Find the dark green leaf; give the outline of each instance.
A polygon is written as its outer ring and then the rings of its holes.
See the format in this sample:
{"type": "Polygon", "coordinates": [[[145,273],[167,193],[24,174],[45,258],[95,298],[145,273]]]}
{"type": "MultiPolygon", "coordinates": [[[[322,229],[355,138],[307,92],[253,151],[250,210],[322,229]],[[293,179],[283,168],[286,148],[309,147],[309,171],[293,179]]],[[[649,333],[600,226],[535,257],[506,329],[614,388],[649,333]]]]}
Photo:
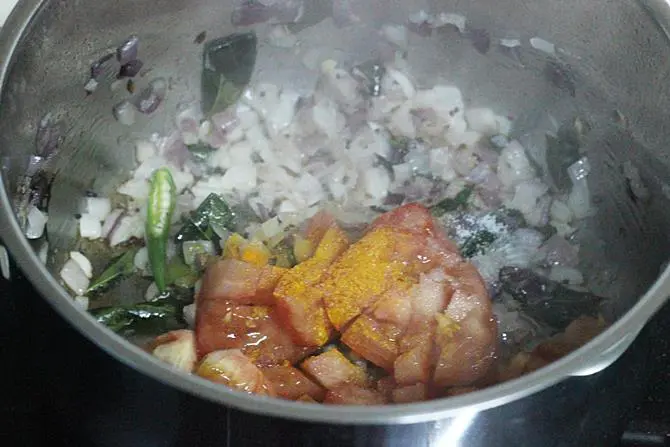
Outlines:
{"type": "Polygon", "coordinates": [[[496,235],[486,230],[482,230],[469,238],[464,242],[461,248],[462,255],[466,258],[470,258],[481,253],[497,239],[496,235]]]}
{"type": "Polygon", "coordinates": [[[203,54],[203,62],[201,82],[202,109],[206,116],[211,116],[226,109],[236,102],[251,78],[255,64],[257,53],[257,38],[254,32],[237,33],[210,41],[205,44],[203,54]]]}
{"type": "Polygon", "coordinates": [[[431,212],[436,216],[441,216],[448,212],[453,212],[466,207],[468,201],[473,191],[473,186],[467,186],[461,191],[453,198],[448,198],[441,201],[431,207],[431,212]]]}
{"type": "Polygon", "coordinates": [[[99,308],[91,310],[90,313],[99,322],[116,332],[137,331],[141,332],[142,326],[147,326],[146,323],[160,323],[163,327],[161,331],[178,328],[182,319],[182,311],[184,303],[179,302],[173,299],[163,299],[153,302],[148,302],[125,306],[118,306],[99,308]]]}
{"type": "Polygon", "coordinates": [[[110,285],[116,280],[122,277],[127,276],[133,273],[135,269],[134,262],[134,258],[138,250],[137,248],[133,248],[123,254],[114,260],[103,272],[89,287],[86,293],[88,294],[100,292],[110,285]]]}
{"type": "Polygon", "coordinates": [[[226,202],[217,194],[211,193],[200,205],[197,209],[189,214],[188,219],[186,223],[177,234],[175,239],[177,243],[192,240],[207,240],[214,241],[216,235],[211,226],[228,229],[234,232],[235,222],[235,215],[226,202]]]}

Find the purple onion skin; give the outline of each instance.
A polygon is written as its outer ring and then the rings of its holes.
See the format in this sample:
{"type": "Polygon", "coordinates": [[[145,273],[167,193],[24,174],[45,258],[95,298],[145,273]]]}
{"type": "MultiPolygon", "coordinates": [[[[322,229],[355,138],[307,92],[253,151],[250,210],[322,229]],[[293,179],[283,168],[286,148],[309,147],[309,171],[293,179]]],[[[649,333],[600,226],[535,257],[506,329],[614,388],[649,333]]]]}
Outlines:
{"type": "Polygon", "coordinates": [[[122,66],[132,61],[137,59],[138,55],[139,42],[139,38],[136,36],[130,36],[124,43],[117,48],[116,56],[118,61],[122,66]]]}
{"type": "Polygon", "coordinates": [[[110,60],[114,58],[114,53],[110,53],[104,56],[103,56],[91,65],[90,69],[91,73],[90,72],[90,77],[96,80],[101,77],[104,73],[105,69],[104,65],[110,61],[110,60]]]}
{"type": "Polygon", "coordinates": [[[150,85],[133,98],[133,103],[139,112],[146,114],[150,114],[156,111],[164,99],[167,91],[167,81],[162,78],[157,78],[156,80],[152,81],[150,85]]]}
{"type": "Polygon", "coordinates": [[[121,66],[117,77],[118,79],[127,78],[132,78],[138,75],[144,65],[142,61],[138,59],[135,59],[121,66]]]}

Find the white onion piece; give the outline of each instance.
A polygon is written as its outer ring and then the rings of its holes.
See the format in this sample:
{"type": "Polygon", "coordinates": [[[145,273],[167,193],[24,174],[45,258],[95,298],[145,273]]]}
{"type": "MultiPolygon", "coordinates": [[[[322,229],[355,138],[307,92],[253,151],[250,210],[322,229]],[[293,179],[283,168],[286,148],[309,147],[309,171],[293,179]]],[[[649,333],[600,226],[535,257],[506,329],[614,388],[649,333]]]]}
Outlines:
{"type": "Polygon", "coordinates": [[[0,245],[0,271],[3,277],[7,280],[11,280],[11,274],[9,258],[7,249],[2,245],[0,245]]]}
{"type": "Polygon", "coordinates": [[[111,247],[113,247],[127,241],[132,238],[142,238],[144,235],[144,223],[141,215],[138,214],[134,215],[129,215],[121,217],[114,229],[109,233],[109,243],[111,247]]]}
{"type": "Polygon", "coordinates": [[[74,260],[81,268],[87,277],[87,278],[91,279],[93,275],[93,268],[91,263],[89,259],[85,257],[82,253],[73,250],[70,254],[70,259],[74,260]]]}
{"type": "Polygon", "coordinates": [[[397,70],[392,68],[387,68],[387,76],[400,87],[406,99],[412,99],[416,94],[416,89],[413,84],[407,76],[403,73],[397,70]]]}
{"type": "Polygon", "coordinates": [[[153,281],[148,287],[144,294],[145,301],[149,302],[156,301],[158,297],[159,299],[160,293],[157,284],[153,281]]]}
{"type": "Polygon", "coordinates": [[[203,254],[216,255],[214,244],[210,241],[204,240],[199,240],[197,241],[187,241],[183,243],[182,247],[182,251],[185,263],[190,266],[194,266],[196,262],[196,256],[203,254]]]}
{"type": "Polygon", "coordinates": [[[404,26],[400,25],[387,25],[382,26],[381,33],[388,41],[397,46],[401,48],[406,48],[408,44],[408,39],[407,30],[404,26]]]}
{"type": "Polygon", "coordinates": [[[89,279],[78,263],[73,259],[69,259],[65,263],[60,272],[60,276],[66,285],[77,295],[82,296],[88,288],[90,283],[89,279]]]}
{"type": "Polygon", "coordinates": [[[157,155],[158,151],[157,146],[153,142],[146,140],[138,140],[135,144],[135,151],[136,159],[138,163],[142,163],[151,158],[157,155]]]}
{"type": "Polygon", "coordinates": [[[123,210],[119,209],[113,209],[110,213],[105,219],[102,226],[101,231],[101,237],[106,238],[108,237],[110,233],[117,223],[122,214],[123,214],[123,210]]]}
{"type": "Polygon", "coordinates": [[[366,170],[363,174],[363,184],[367,194],[374,199],[383,199],[388,193],[391,181],[389,175],[385,169],[381,167],[377,167],[366,170]]]}
{"type": "Polygon", "coordinates": [[[575,183],[569,195],[567,203],[574,215],[576,219],[582,219],[590,215],[591,211],[591,205],[590,192],[587,181],[584,179],[575,183]]]}
{"type": "Polygon", "coordinates": [[[441,13],[436,16],[432,23],[431,23],[433,27],[440,27],[446,25],[452,25],[456,27],[461,33],[465,33],[467,20],[465,16],[457,14],[449,13],[441,13]]]}
{"type": "Polygon", "coordinates": [[[484,135],[490,137],[497,135],[509,135],[511,128],[511,124],[509,120],[496,114],[491,109],[485,108],[471,108],[465,111],[465,119],[471,129],[484,135]]]}
{"type": "Polygon", "coordinates": [[[571,222],[574,216],[570,207],[561,200],[554,199],[551,206],[550,214],[552,221],[556,222],[565,223],[567,224],[571,222]]]}
{"type": "Polygon", "coordinates": [[[131,179],[120,186],[117,191],[121,194],[129,196],[137,200],[144,200],[148,198],[150,189],[150,185],[146,180],[142,179],[131,179]]]}
{"type": "Polygon", "coordinates": [[[283,25],[277,25],[272,27],[268,35],[268,43],[272,46],[282,48],[291,48],[295,46],[298,42],[297,37],[289,31],[287,27],[283,25]]]}
{"type": "Polygon", "coordinates": [[[498,169],[498,176],[505,187],[512,188],[520,183],[531,180],[535,177],[535,171],[527,157],[525,150],[518,141],[514,140],[507,147],[502,150],[499,158],[498,169]]]}
{"type": "Polygon", "coordinates": [[[538,260],[552,266],[558,265],[568,267],[576,267],[579,261],[578,248],[571,244],[563,237],[557,234],[547,240],[541,247],[536,256],[538,260]]]}
{"type": "Polygon", "coordinates": [[[149,261],[148,251],[147,247],[141,247],[136,253],[134,257],[134,265],[137,269],[142,271],[147,269],[149,261]]]}
{"type": "Polygon", "coordinates": [[[548,276],[550,280],[565,284],[574,285],[579,285],[583,284],[584,280],[582,273],[578,270],[573,268],[562,266],[553,266],[550,270],[548,276]]]}
{"type": "Polygon", "coordinates": [[[48,256],[49,244],[45,241],[40,248],[38,254],[38,256],[41,262],[46,265],[48,256]]]}
{"type": "Polygon", "coordinates": [[[87,311],[89,307],[89,298],[85,296],[76,296],[74,299],[74,303],[77,307],[83,311],[87,311]]]}
{"type": "Polygon", "coordinates": [[[86,198],[85,208],[85,212],[95,217],[100,221],[104,221],[107,216],[111,211],[111,201],[107,198],[94,197],[86,198]]]}
{"type": "Polygon", "coordinates": [[[31,205],[28,212],[27,216],[27,220],[28,224],[26,230],[26,237],[29,239],[39,239],[44,233],[45,227],[48,220],[48,216],[36,207],[31,205]]]}
{"type": "Polygon", "coordinates": [[[135,106],[128,101],[123,101],[115,106],[113,109],[113,113],[115,118],[119,123],[124,125],[129,126],[133,125],[136,121],[136,117],[137,113],[135,106]]]}
{"type": "MultiPolygon", "coordinates": [[[[445,181],[450,182],[456,179],[457,175],[453,165],[452,155],[448,148],[437,148],[430,151],[430,171],[445,181]]],[[[405,179],[409,181],[409,178],[405,179]]],[[[395,173],[395,166],[394,171],[395,173]]]]}
{"type": "Polygon", "coordinates": [[[570,178],[574,184],[584,179],[588,176],[591,171],[591,167],[589,161],[587,157],[583,157],[570,166],[569,166],[567,170],[570,178]]]}
{"type": "Polygon", "coordinates": [[[556,50],[555,44],[552,43],[544,39],[537,37],[533,37],[529,39],[530,45],[534,48],[540,51],[550,54],[554,54],[556,50]]]}
{"type": "Polygon", "coordinates": [[[245,166],[241,165],[234,168],[227,170],[221,179],[221,189],[224,191],[231,191],[236,190],[245,193],[252,191],[257,186],[257,168],[253,165],[249,165],[245,166]]]}
{"type": "Polygon", "coordinates": [[[193,328],[195,327],[196,315],[196,306],[195,302],[191,304],[183,307],[183,317],[185,322],[187,323],[188,327],[193,328]]]}
{"type": "Polygon", "coordinates": [[[102,237],[102,226],[100,220],[96,216],[89,214],[82,214],[79,220],[79,231],[82,238],[91,239],[97,239],[102,237]]]}

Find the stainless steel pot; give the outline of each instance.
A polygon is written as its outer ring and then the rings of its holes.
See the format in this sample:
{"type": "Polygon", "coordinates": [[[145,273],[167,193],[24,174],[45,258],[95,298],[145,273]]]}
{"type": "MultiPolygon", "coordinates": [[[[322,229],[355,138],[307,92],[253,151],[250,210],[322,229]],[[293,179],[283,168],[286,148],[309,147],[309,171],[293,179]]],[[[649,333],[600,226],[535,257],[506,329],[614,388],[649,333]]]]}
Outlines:
{"type": "MultiPolygon", "coordinates": [[[[533,141],[533,130],[542,128],[548,112],[559,119],[577,112],[587,115],[596,127],[586,147],[594,171],[589,179],[597,212],[580,230],[583,261],[592,287],[613,299],[609,311],[616,322],[588,345],[549,366],[521,378],[466,395],[417,404],[369,408],[359,408],[307,405],[240,394],[198,378],[175,372],[130,343],[96,323],[87,313],[80,311],[54,275],[58,253],[67,250],[76,236],[76,199],[88,189],[108,194],[133,166],[128,143],[134,135],[165,131],[171,124],[175,104],[192,99],[198,84],[200,54],[192,39],[202,31],[218,36],[230,33],[231,2],[215,0],[120,0],[115,2],[22,0],[0,33],[0,52],[2,91],[0,111],[0,151],[3,158],[0,221],[3,240],[28,277],[58,312],[96,344],[123,362],[159,380],[200,397],[256,413],[312,421],[355,424],[410,423],[467,415],[523,398],[571,376],[590,375],[605,368],[620,356],[670,293],[670,270],[661,271],[670,245],[670,152],[665,148],[670,135],[666,114],[670,106],[670,62],[668,40],[670,6],[664,0],[628,1],[591,0],[535,1],[515,0],[351,1],[367,28],[345,32],[328,24],[306,29],[300,37],[311,44],[335,47],[351,60],[373,49],[371,29],[384,22],[403,23],[409,14],[422,10],[463,14],[471,27],[489,32],[491,47],[477,50],[461,39],[431,40],[429,44],[409,48],[410,62],[415,55],[426,75],[438,73],[463,89],[470,104],[499,104],[514,114],[519,135],[533,141]],[[143,59],[150,62],[154,72],[171,77],[173,89],[159,115],[149,122],[126,129],[115,125],[109,112],[116,99],[112,92],[89,101],[82,92],[90,63],[132,33],[141,38],[143,59]],[[12,209],[12,197],[34,146],[37,122],[49,111],[68,125],[64,147],[55,164],[56,177],[50,204],[49,237],[52,251],[46,266],[40,261],[32,244],[23,236],[12,209]],[[649,200],[636,200],[622,164],[637,168],[650,194],[649,200]],[[512,49],[500,45],[500,39],[519,39],[519,47],[512,49]],[[119,148],[115,152],[101,150],[108,144],[119,148]]],[[[291,79],[292,85],[308,88],[312,80],[291,57],[281,57],[265,46],[261,50],[256,79],[291,79]]]]}

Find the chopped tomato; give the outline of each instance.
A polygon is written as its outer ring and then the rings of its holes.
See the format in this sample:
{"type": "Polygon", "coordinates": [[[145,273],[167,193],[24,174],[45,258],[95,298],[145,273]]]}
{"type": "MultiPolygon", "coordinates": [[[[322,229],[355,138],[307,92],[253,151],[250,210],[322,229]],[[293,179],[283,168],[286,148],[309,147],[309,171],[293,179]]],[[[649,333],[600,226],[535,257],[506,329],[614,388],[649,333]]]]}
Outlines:
{"type": "Polygon", "coordinates": [[[323,234],[313,257],[303,262],[287,272],[278,283],[274,292],[278,315],[296,343],[303,346],[322,346],[332,337],[333,329],[323,306],[322,295],[315,286],[323,276],[326,269],[349,245],[348,239],[342,230],[333,223],[323,234]]]}
{"type": "Polygon", "coordinates": [[[372,309],[371,314],[377,321],[391,323],[403,330],[407,327],[412,315],[412,303],[409,295],[411,291],[404,289],[390,289],[381,296],[372,309]]]}
{"type": "Polygon", "coordinates": [[[416,241],[416,237],[409,233],[395,230],[391,228],[383,227],[369,232],[361,240],[354,244],[328,268],[319,287],[322,292],[329,319],[336,329],[341,330],[364,310],[370,306],[390,288],[399,289],[411,287],[414,281],[408,274],[408,263],[396,258],[397,246],[410,246],[416,241]]]}
{"type": "Polygon", "coordinates": [[[351,384],[364,387],[367,383],[367,378],[364,370],[350,362],[341,352],[336,349],[332,349],[319,355],[311,357],[302,362],[301,368],[324,387],[330,389],[346,384],[351,384]]]}
{"type": "Polygon", "coordinates": [[[175,330],[159,336],[149,344],[148,350],[156,357],[173,366],[185,372],[191,372],[193,369],[197,360],[195,337],[193,331],[187,330],[175,330]]]}
{"type": "Polygon", "coordinates": [[[280,326],[275,312],[272,308],[264,306],[239,306],[229,302],[217,300],[201,301],[199,301],[196,319],[196,335],[199,356],[205,355],[213,351],[224,349],[240,349],[255,362],[259,365],[276,365],[285,362],[295,363],[309,354],[309,349],[297,346],[293,342],[290,337],[280,326]]]}
{"type": "Polygon", "coordinates": [[[343,385],[331,390],[329,390],[325,398],[325,403],[343,405],[382,405],[388,402],[387,401],[382,394],[377,391],[353,385],[343,385]]]}
{"type": "Polygon", "coordinates": [[[398,403],[408,403],[424,401],[427,399],[427,389],[425,384],[421,383],[418,383],[413,385],[408,386],[394,389],[392,393],[392,398],[393,402],[398,403]]]}
{"type": "Polygon", "coordinates": [[[404,229],[429,235],[434,234],[435,226],[435,221],[429,209],[422,205],[417,203],[410,203],[397,208],[386,213],[378,217],[370,226],[370,230],[384,226],[400,229],[404,229]]]}
{"type": "Polygon", "coordinates": [[[335,218],[329,213],[325,211],[320,211],[308,220],[304,233],[305,238],[311,242],[315,248],[318,246],[328,229],[337,226],[335,218]]]}
{"type": "Polygon", "coordinates": [[[325,390],[308,378],[299,370],[291,366],[275,366],[261,370],[265,377],[272,385],[277,395],[286,399],[293,400],[298,400],[303,396],[309,396],[312,401],[319,401],[323,400],[325,394],[325,390]]]}
{"type": "Polygon", "coordinates": [[[216,351],[207,355],[201,362],[196,371],[197,375],[214,382],[221,383],[231,388],[241,391],[253,394],[259,394],[274,395],[271,385],[269,385],[260,369],[238,349],[216,351]]]}
{"type": "Polygon", "coordinates": [[[436,338],[439,349],[439,357],[436,365],[433,379],[436,384],[442,386],[467,386],[486,376],[495,358],[497,325],[491,313],[482,308],[470,312],[464,320],[458,322],[459,327],[453,335],[440,336],[436,338]]]}
{"type": "Polygon", "coordinates": [[[431,320],[417,319],[410,324],[408,330],[399,343],[400,350],[400,354],[394,363],[394,377],[397,384],[402,386],[411,385],[418,383],[428,383],[430,379],[433,349],[433,340],[435,332],[435,323],[431,320]]]}
{"type": "Polygon", "coordinates": [[[391,400],[393,391],[397,386],[392,376],[385,376],[377,381],[376,386],[377,391],[381,393],[387,400],[391,400]]]}
{"type": "Polygon", "coordinates": [[[233,301],[239,304],[249,304],[270,305],[274,303],[273,291],[286,270],[278,267],[270,266],[260,266],[234,259],[223,259],[211,265],[204,274],[202,281],[202,286],[199,293],[201,300],[220,300],[233,301]]]}
{"type": "Polygon", "coordinates": [[[302,402],[311,403],[318,403],[318,402],[308,395],[304,395],[295,400],[302,402]]]}
{"type": "Polygon", "coordinates": [[[378,366],[390,371],[393,369],[393,364],[398,354],[397,343],[402,331],[397,327],[390,323],[381,323],[366,315],[361,315],[354,321],[342,335],[341,340],[344,344],[351,348],[355,353],[378,366]]]}

